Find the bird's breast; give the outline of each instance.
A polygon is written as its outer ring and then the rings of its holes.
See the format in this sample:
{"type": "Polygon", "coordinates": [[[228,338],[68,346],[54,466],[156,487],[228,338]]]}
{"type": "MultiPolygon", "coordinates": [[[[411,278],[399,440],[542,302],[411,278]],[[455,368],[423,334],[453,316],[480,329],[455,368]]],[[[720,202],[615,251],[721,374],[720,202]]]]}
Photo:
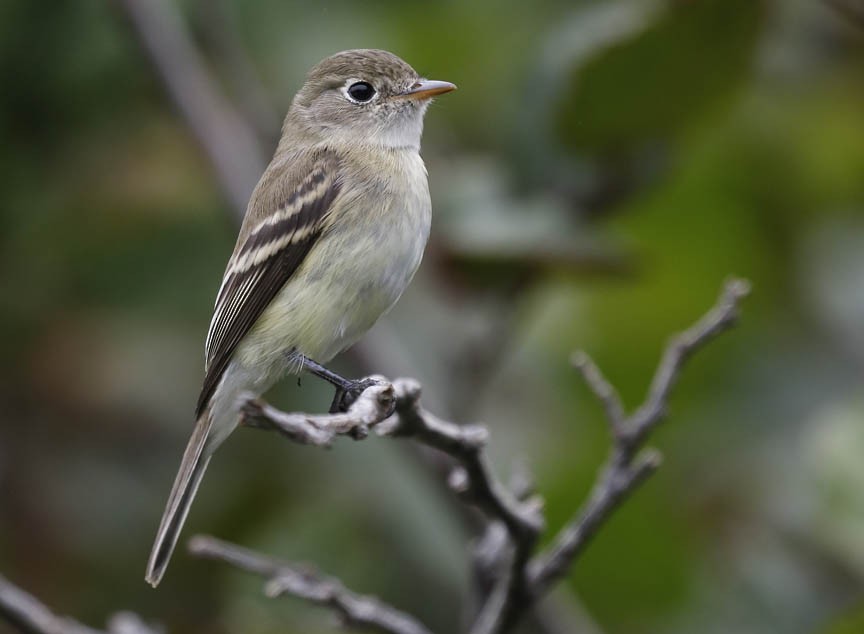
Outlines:
{"type": "Polygon", "coordinates": [[[334,203],[332,221],[313,246],[303,263],[263,313],[238,352],[243,363],[260,363],[262,358],[270,358],[272,367],[278,367],[287,350],[296,350],[320,362],[325,362],[353,343],[390,309],[411,281],[420,263],[430,230],[431,208],[425,168],[418,154],[412,151],[411,156],[387,158],[395,162],[369,161],[357,170],[348,170],[343,178],[340,196],[334,203]]]}
{"type": "Polygon", "coordinates": [[[351,205],[345,222],[337,222],[332,229],[331,248],[347,255],[347,264],[338,276],[334,273],[335,285],[343,296],[345,332],[354,338],[369,328],[376,319],[393,305],[410,282],[420,263],[429,234],[431,217],[429,195],[425,169],[418,154],[413,153],[409,158],[405,158],[364,180],[363,194],[351,205]]]}

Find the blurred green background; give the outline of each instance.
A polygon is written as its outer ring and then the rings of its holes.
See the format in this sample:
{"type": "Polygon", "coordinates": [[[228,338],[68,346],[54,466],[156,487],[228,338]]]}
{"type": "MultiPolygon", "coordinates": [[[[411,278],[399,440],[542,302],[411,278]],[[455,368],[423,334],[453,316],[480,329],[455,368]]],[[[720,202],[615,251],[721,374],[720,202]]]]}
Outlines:
{"type": "MultiPolygon", "coordinates": [[[[664,467],[611,521],[545,608],[562,632],[655,633],[864,632],[864,19],[858,0],[521,1],[413,2],[166,1],[150,5],[176,12],[226,102],[241,115],[267,159],[281,118],[309,66],[330,53],[359,46],[391,49],[429,77],[454,81],[461,89],[432,105],[423,137],[435,212],[432,239],[419,275],[396,309],[333,368],[355,376],[373,371],[421,380],[427,408],[457,421],[485,421],[493,431],[492,458],[504,478],[519,459],[533,468],[554,530],[578,508],[609,445],[600,409],[567,364],[571,349],[588,350],[632,407],[641,401],[663,343],[709,308],[728,274],[748,277],[755,287],[739,327],[693,358],[671,403],[669,420],[654,440],[666,457],[664,467]]],[[[161,587],[153,592],[142,582],[146,557],[188,433],[202,375],[202,346],[216,289],[236,234],[237,216],[201,146],[170,99],[126,12],[134,2],[0,2],[0,421],[0,572],[62,612],[98,627],[113,610],[131,609],[175,633],[333,632],[331,615],[293,600],[267,601],[256,578],[178,552],[161,587]]],[[[468,580],[465,551],[475,527],[419,453],[403,440],[340,441],[329,453],[240,431],[214,460],[184,533],[207,532],[271,554],[316,563],[359,591],[378,594],[441,632],[457,631],[468,580]]],[[[281,408],[321,412],[329,403],[329,389],[310,378],[282,383],[269,397],[281,408]]]]}

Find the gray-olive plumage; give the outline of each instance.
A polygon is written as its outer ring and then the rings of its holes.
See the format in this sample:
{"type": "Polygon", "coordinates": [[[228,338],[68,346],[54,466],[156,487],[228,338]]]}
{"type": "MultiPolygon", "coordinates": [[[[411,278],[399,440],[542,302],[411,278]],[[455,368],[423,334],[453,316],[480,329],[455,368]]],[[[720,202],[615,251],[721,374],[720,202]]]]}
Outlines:
{"type": "Polygon", "coordinates": [[[218,384],[237,346],[279,291],[298,268],[324,228],[326,218],[342,185],[335,180],[340,168],[338,159],[331,150],[322,150],[309,156],[300,156],[267,176],[253,195],[253,202],[262,195],[272,199],[258,202],[257,208],[274,210],[256,222],[244,222],[234,253],[227,267],[217,299],[205,347],[206,374],[196,411],[196,418],[202,414],[218,384]],[[299,184],[291,177],[297,175],[306,175],[299,184]],[[292,185],[289,192],[281,191],[280,185],[292,185]]]}
{"type": "Polygon", "coordinates": [[[233,254],[229,260],[217,298],[205,348],[206,374],[196,413],[197,422],[173,486],[148,563],[146,578],[155,587],[164,573],[190,505],[212,453],[238,425],[241,396],[264,393],[283,374],[301,372],[311,360],[324,363],[356,341],[398,299],[418,267],[429,232],[431,208],[425,170],[419,151],[424,114],[432,97],[456,88],[450,83],[422,79],[406,62],[383,50],[352,50],[333,55],[314,67],[292,102],[275,155],[252,194],[233,254]]]}

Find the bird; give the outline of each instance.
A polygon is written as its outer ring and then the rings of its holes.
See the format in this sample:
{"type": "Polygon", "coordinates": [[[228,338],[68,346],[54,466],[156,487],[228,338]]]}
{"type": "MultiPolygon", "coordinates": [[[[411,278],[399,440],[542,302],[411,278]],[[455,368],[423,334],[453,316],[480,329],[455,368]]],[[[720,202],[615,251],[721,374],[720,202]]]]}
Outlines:
{"type": "Polygon", "coordinates": [[[155,588],[163,577],[195,495],[214,452],[239,425],[243,401],[262,394],[280,378],[308,371],[330,382],[336,389],[330,411],[344,411],[369,382],[347,380],[322,365],[355,343],[401,296],[420,264],[430,231],[431,205],[426,168],[419,152],[425,113],[433,98],[457,89],[451,82],[426,79],[395,54],[379,49],[354,49],[333,54],[312,67],[289,107],[275,153],[251,195],[236,244],[223,275],[205,344],[205,376],[195,412],[195,424],[167,502],[147,565],[145,580],[155,588]]]}

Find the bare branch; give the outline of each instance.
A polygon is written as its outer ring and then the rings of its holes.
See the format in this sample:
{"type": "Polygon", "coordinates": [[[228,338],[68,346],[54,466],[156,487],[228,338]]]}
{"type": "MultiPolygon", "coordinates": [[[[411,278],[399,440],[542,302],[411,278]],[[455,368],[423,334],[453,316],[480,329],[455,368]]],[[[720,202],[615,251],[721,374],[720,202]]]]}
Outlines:
{"type": "Polygon", "coordinates": [[[19,589],[4,578],[0,576],[0,615],[8,622],[25,634],[104,634],[96,630],[85,626],[65,617],[61,617],[56,615],[34,597],[19,589]]]}
{"type": "Polygon", "coordinates": [[[667,400],[685,362],[694,351],[733,325],[738,316],[740,301],[750,292],[747,281],[733,279],[727,282],[716,305],[691,328],[672,338],[659,363],[645,402],[628,418],[624,418],[623,409],[610,386],[597,367],[586,355],[581,356],[578,365],[588,386],[604,405],[610,425],[617,431],[613,438],[613,449],[600,473],[587,503],[557,535],[548,551],[535,557],[528,566],[530,592],[536,596],[541,594],[567,571],[603,523],[626,498],[660,466],[662,456],[654,450],[640,451],[650,433],[665,416],[667,400]]]}
{"type": "Polygon", "coordinates": [[[300,413],[285,413],[258,399],[249,400],[244,404],[242,425],[253,428],[278,431],[295,442],[318,446],[329,447],[337,435],[349,435],[356,439],[366,438],[369,429],[392,415],[396,400],[394,388],[390,383],[382,381],[365,390],[350,407],[348,412],[340,414],[316,415],[300,413]]]}
{"type": "Polygon", "coordinates": [[[58,616],[33,596],[25,592],[0,575],[0,618],[10,624],[24,634],[159,634],[159,631],[145,624],[136,616],[129,613],[119,613],[111,617],[107,632],[91,628],[67,617],[58,616]]]}
{"type": "MultiPolygon", "coordinates": [[[[366,389],[346,414],[329,415],[287,414],[256,400],[246,403],[244,425],[278,431],[296,442],[327,447],[337,435],[348,434],[362,439],[374,425],[379,436],[408,437],[451,456],[456,464],[447,481],[461,498],[481,511],[487,520],[486,532],[475,548],[475,567],[485,595],[470,634],[503,634],[512,628],[571,566],[610,515],[662,464],[658,451],[642,448],[649,435],[666,414],[667,401],[682,368],[694,351],[734,324],[741,300],[749,293],[749,284],[738,279],[727,282],[716,305],[692,327],[671,339],[659,363],[644,403],[629,417],[617,393],[593,361],[583,352],[573,358],[587,385],[603,405],[612,433],[613,447],[583,508],[561,529],[545,552],[535,555],[536,542],[545,525],[540,498],[533,495],[533,484],[525,473],[518,474],[510,489],[492,474],[484,452],[489,432],[480,425],[458,425],[434,416],[420,405],[421,386],[412,379],[399,379],[391,385],[378,377],[378,383],[366,389]]],[[[376,600],[351,594],[336,580],[302,574],[292,567],[278,567],[269,559],[220,542],[198,540],[191,547],[196,554],[227,560],[235,565],[272,578],[267,588],[276,593],[286,592],[335,609],[351,624],[364,624],[353,610],[370,609],[373,615],[389,609],[376,600]]],[[[412,618],[399,614],[413,627],[417,624],[412,618]]],[[[384,632],[415,631],[393,629],[384,632]]]]}
{"type": "Polygon", "coordinates": [[[603,523],[624,501],[642,483],[660,466],[662,459],[658,452],[649,452],[639,457],[633,465],[620,466],[611,458],[603,468],[586,504],[579,512],[576,517],[563,527],[547,552],[537,556],[529,563],[528,574],[531,591],[536,596],[542,595],[549,587],[569,570],[573,563],[584,550],[603,523]]]}
{"type": "Polygon", "coordinates": [[[429,630],[415,619],[372,596],[360,595],[349,590],[337,579],[324,576],[309,568],[277,560],[208,536],[196,536],[189,542],[189,550],[195,556],[223,561],[243,570],[266,578],[265,593],[272,598],[288,594],[331,609],[340,616],[346,626],[356,628],[366,628],[386,634],[432,634],[429,630]]]}
{"type": "Polygon", "coordinates": [[[445,453],[455,460],[458,466],[450,473],[449,484],[463,499],[483,512],[489,522],[500,523],[506,530],[511,548],[498,550],[498,556],[508,556],[510,564],[505,567],[506,573],[500,576],[491,595],[485,602],[477,626],[471,631],[480,634],[496,631],[502,608],[516,597],[525,594],[523,573],[545,523],[541,512],[542,504],[536,496],[521,501],[493,475],[484,452],[488,436],[487,428],[477,425],[459,425],[436,417],[420,405],[421,386],[412,379],[398,379],[392,384],[395,391],[395,413],[385,421],[378,422],[382,408],[373,387],[364,391],[355,405],[361,404],[371,415],[360,422],[351,410],[343,419],[338,415],[316,417],[305,414],[288,414],[256,401],[250,401],[246,406],[247,414],[258,428],[278,430],[293,440],[312,444],[327,445],[336,433],[347,433],[356,428],[368,429],[370,421],[378,424],[377,433],[382,436],[409,437],[445,453]]]}
{"type": "Polygon", "coordinates": [[[491,472],[483,450],[488,440],[488,430],[481,425],[460,425],[440,419],[423,408],[419,401],[421,390],[420,385],[412,379],[399,379],[393,383],[397,394],[395,415],[380,425],[377,432],[381,435],[410,437],[447,454],[457,461],[460,469],[451,475],[450,484],[462,497],[481,510],[492,520],[499,520],[504,524],[515,541],[534,542],[544,527],[544,521],[540,512],[540,505],[535,498],[521,503],[491,472]]]}
{"type": "Polygon", "coordinates": [[[738,318],[740,301],[750,293],[750,284],[745,280],[733,279],[727,281],[716,305],[692,327],[672,338],[664,353],[653,378],[646,401],[640,406],[627,423],[630,444],[637,446],[665,415],[666,402],[671,390],[677,382],[682,367],[693,352],[733,325],[738,318]]]}
{"type": "Polygon", "coordinates": [[[516,547],[505,593],[498,588],[493,591],[472,630],[472,634],[498,634],[509,631],[549,588],[566,573],[602,525],[633,491],[660,467],[661,455],[653,450],[641,450],[649,434],[665,416],[667,399],[684,363],[694,351],[731,326],[737,317],[739,304],[749,291],[749,285],[740,279],[727,282],[717,304],[691,328],[672,339],[660,361],[644,404],[629,419],[617,393],[593,361],[585,353],[576,353],[573,360],[588,386],[603,405],[613,438],[613,450],[600,472],[586,504],[558,533],[547,551],[533,557],[516,547]]]}
{"type": "Polygon", "coordinates": [[[372,377],[380,382],[364,390],[347,414],[321,415],[286,413],[258,400],[249,400],[244,407],[244,425],[261,429],[276,430],[297,442],[327,446],[336,435],[353,433],[362,437],[369,428],[375,425],[380,436],[410,437],[447,454],[457,461],[459,468],[451,474],[450,485],[465,499],[494,519],[500,520],[517,541],[534,541],[545,525],[536,499],[520,502],[492,475],[483,451],[488,438],[487,428],[477,425],[462,426],[438,418],[421,407],[419,402],[421,387],[413,379],[397,379],[391,386],[379,377],[372,377]]]}
{"type": "Polygon", "coordinates": [[[218,181],[239,218],[243,216],[251,193],[265,166],[264,153],[251,126],[244,120],[224,97],[209,73],[197,49],[191,40],[175,5],[164,0],[114,0],[126,16],[144,51],[152,63],[167,92],[206,154],[218,177],[218,181]]]}
{"type": "Polygon", "coordinates": [[[615,437],[623,431],[626,415],[623,405],[617,392],[592,359],[583,351],[578,351],[571,356],[571,362],[581,373],[585,382],[601,402],[604,407],[607,420],[615,437]]]}
{"type": "Polygon", "coordinates": [[[419,405],[420,387],[416,382],[403,379],[396,382],[397,395],[396,418],[392,428],[385,427],[379,432],[413,437],[420,442],[434,447],[448,454],[458,462],[460,468],[451,475],[450,483],[466,500],[484,512],[489,522],[499,522],[505,526],[510,539],[510,562],[487,598],[471,630],[472,634],[490,634],[499,630],[500,615],[506,612],[505,607],[524,594],[524,570],[545,524],[542,512],[542,501],[536,496],[523,501],[512,494],[490,471],[484,449],[488,434],[484,427],[476,426],[460,426],[438,419],[419,405]]]}

